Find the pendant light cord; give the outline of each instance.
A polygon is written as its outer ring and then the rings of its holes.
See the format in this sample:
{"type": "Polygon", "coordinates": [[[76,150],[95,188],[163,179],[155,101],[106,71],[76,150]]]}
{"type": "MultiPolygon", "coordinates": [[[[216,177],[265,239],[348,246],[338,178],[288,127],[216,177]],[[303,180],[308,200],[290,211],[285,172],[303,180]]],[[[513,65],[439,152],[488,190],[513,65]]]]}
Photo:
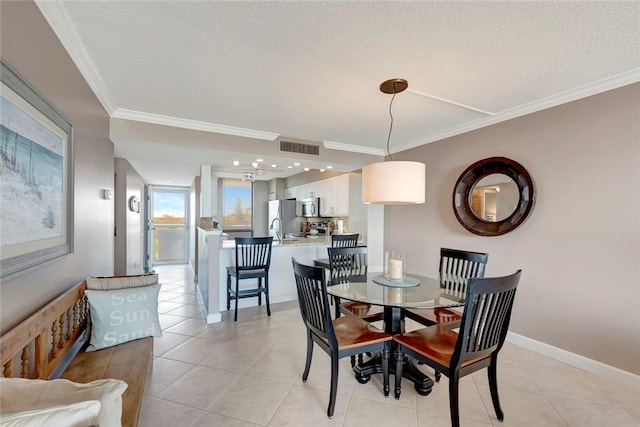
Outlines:
{"type": "Polygon", "coordinates": [[[393,127],[393,123],[394,119],[393,118],[392,107],[394,99],[395,99],[396,93],[395,83],[393,83],[393,88],[394,90],[392,98],[389,106],[390,126],[386,145],[387,157],[389,161],[392,161],[392,156],[390,152],[389,147],[390,139],[393,127]]]}

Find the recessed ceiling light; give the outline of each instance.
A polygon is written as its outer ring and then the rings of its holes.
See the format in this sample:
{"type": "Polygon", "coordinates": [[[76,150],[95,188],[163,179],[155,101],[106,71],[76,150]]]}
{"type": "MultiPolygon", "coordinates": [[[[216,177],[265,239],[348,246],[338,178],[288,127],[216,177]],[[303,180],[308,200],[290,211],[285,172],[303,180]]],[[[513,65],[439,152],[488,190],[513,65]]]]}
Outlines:
{"type": "Polygon", "coordinates": [[[261,158],[259,158],[255,160],[257,161],[255,162],[261,162],[265,161],[261,158]]]}
{"type": "Polygon", "coordinates": [[[165,180],[166,183],[171,183],[174,181],[170,180],[165,180]]]}
{"type": "Polygon", "coordinates": [[[320,172],[325,172],[325,169],[320,169],[320,172]]]}
{"type": "Polygon", "coordinates": [[[276,168],[278,166],[275,164],[271,164],[272,169],[273,168],[276,168]]]}
{"type": "Polygon", "coordinates": [[[294,165],[295,166],[300,166],[300,163],[299,162],[295,162],[294,165]]]}
{"type": "Polygon", "coordinates": [[[325,167],[328,169],[333,169],[333,166],[331,165],[329,165],[325,167]]]}
{"type": "Polygon", "coordinates": [[[234,160],[233,163],[234,166],[239,166],[240,162],[238,160],[234,160]]]}
{"type": "Polygon", "coordinates": [[[294,167],[290,165],[287,166],[288,169],[292,169],[294,167]]]}
{"type": "Polygon", "coordinates": [[[304,170],[306,172],[308,172],[310,169],[307,167],[305,167],[304,170]]]}

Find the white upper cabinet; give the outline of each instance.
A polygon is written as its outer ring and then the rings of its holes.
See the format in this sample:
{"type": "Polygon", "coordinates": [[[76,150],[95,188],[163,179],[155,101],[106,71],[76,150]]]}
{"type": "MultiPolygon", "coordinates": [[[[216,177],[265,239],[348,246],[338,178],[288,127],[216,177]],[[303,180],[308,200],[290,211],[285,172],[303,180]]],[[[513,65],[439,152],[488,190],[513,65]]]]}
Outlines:
{"type": "Polygon", "coordinates": [[[320,181],[320,196],[321,194],[320,208],[321,216],[349,216],[349,174],[344,174],[320,181]]]}
{"type": "Polygon", "coordinates": [[[335,211],[334,215],[339,216],[349,216],[349,208],[350,196],[349,187],[350,183],[349,180],[350,174],[344,174],[332,178],[335,182],[335,211]]]}
{"type": "Polygon", "coordinates": [[[299,200],[307,198],[320,198],[320,216],[324,217],[341,216],[349,216],[349,173],[303,185],[286,188],[285,192],[287,198],[295,198],[299,200]]]}
{"type": "Polygon", "coordinates": [[[317,181],[319,182],[313,182],[306,185],[306,196],[303,198],[315,198],[320,197],[319,194],[319,189],[320,185],[318,184],[322,181],[317,181]]]}
{"type": "Polygon", "coordinates": [[[324,217],[329,217],[333,215],[335,211],[335,182],[332,178],[318,181],[319,186],[320,208],[320,215],[324,217]]]}

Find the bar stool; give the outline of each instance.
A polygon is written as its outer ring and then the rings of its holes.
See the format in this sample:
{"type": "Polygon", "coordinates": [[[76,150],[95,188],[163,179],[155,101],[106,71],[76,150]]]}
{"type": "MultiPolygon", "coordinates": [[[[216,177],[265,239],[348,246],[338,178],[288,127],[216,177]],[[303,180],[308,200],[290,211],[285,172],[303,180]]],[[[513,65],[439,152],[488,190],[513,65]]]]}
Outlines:
{"type": "Polygon", "coordinates": [[[243,298],[258,297],[258,305],[261,306],[262,302],[262,294],[265,293],[265,298],[268,316],[271,316],[269,300],[269,279],[268,275],[270,265],[273,237],[247,238],[235,237],[235,265],[227,267],[227,310],[230,310],[230,303],[233,298],[235,301],[235,306],[234,321],[237,321],[238,300],[243,298]],[[245,279],[258,279],[258,285],[254,288],[239,289],[239,281],[245,279]],[[231,285],[231,277],[235,277],[235,289],[231,285]]]}

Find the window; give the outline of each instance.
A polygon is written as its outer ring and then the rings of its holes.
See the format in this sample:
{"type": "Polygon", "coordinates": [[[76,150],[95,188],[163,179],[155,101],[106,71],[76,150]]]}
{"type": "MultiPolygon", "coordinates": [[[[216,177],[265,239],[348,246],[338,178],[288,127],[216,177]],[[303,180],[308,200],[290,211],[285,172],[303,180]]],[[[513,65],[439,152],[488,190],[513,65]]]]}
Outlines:
{"type": "Polygon", "coordinates": [[[223,217],[222,224],[223,230],[233,231],[236,230],[251,230],[252,226],[252,182],[247,181],[245,182],[238,180],[224,179],[222,192],[223,198],[223,217]]]}

